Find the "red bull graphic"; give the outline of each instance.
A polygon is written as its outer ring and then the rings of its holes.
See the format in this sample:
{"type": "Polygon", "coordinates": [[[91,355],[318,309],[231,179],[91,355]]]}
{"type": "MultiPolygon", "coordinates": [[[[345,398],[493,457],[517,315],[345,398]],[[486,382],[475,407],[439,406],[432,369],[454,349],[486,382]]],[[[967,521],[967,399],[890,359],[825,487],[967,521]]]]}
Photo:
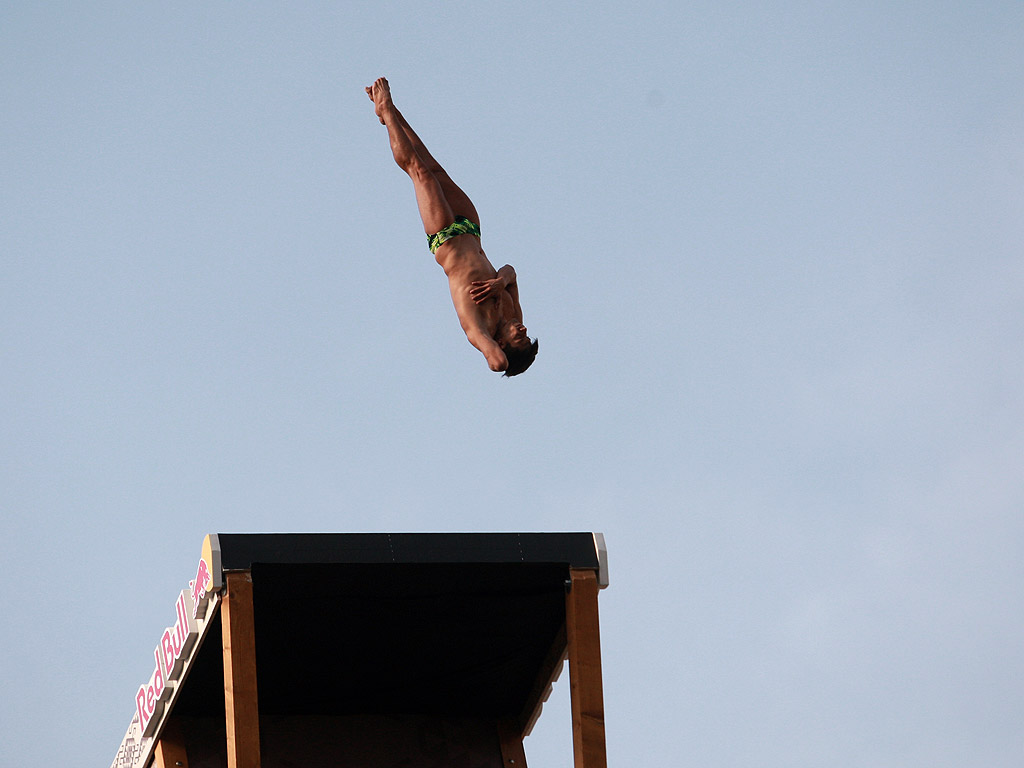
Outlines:
{"type": "Polygon", "coordinates": [[[209,565],[205,559],[200,559],[196,575],[194,580],[190,582],[191,595],[193,606],[193,617],[195,618],[201,605],[207,594],[208,586],[211,580],[209,570],[209,565]]]}
{"type": "Polygon", "coordinates": [[[152,735],[151,725],[154,715],[158,715],[162,706],[166,701],[171,691],[170,687],[178,678],[182,669],[184,657],[191,649],[198,635],[198,625],[194,617],[195,613],[191,592],[182,590],[176,603],[176,623],[165,630],[154,652],[155,664],[154,671],[148,682],[139,687],[136,697],[136,710],[144,736],[152,735]]]}
{"type": "Polygon", "coordinates": [[[140,768],[148,760],[165,711],[173,700],[178,682],[193,656],[213,614],[209,610],[222,584],[219,547],[216,534],[206,536],[194,579],[189,581],[188,589],[181,591],[175,603],[175,623],[164,630],[154,650],[154,669],[149,679],[138,688],[135,698],[135,712],[111,768],[140,768]]]}

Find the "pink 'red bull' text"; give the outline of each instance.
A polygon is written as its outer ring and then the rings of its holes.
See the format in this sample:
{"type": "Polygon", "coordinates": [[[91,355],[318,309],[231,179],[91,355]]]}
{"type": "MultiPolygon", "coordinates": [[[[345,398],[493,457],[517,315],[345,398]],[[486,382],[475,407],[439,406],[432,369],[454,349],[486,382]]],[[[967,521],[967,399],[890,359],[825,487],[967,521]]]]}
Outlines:
{"type": "Polygon", "coordinates": [[[182,590],[176,603],[176,620],[174,625],[165,629],[154,652],[155,664],[153,673],[148,681],[140,687],[136,695],[137,716],[144,736],[152,735],[150,725],[155,715],[159,714],[172,689],[172,684],[180,675],[184,662],[198,635],[198,626],[195,618],[196,606],[192,596],[195,592],[194,587],[192,591],[182,590]]]}

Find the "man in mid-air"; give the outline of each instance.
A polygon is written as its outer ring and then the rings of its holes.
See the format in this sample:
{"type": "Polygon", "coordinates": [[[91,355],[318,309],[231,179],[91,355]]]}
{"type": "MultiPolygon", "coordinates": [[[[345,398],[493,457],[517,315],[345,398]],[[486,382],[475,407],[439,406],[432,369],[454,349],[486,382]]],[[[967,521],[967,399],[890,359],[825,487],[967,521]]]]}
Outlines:
{"type": "Polygon", "coordinates": [[[410,177],[414,186],[417,203],[431,252],[448,277],[451,297],[467,340],[484,355],[491,370],[513,376],[523,372],[534,362],[539,342],[530,340],[523,322],[515,270],[508,264],[496,271],[481,248],[479,217],[471,201],[430,154],[393,103],[387,79],[381,77],[365,90],[374,104],[376,115],[387,128],[394,160],[410,177]]]}

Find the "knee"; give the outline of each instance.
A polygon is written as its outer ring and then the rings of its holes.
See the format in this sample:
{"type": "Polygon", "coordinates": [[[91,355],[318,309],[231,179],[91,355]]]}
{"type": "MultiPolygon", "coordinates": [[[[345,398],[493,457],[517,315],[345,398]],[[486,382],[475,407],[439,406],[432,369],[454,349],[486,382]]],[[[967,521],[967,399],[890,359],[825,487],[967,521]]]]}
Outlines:
{"type": "Polygon", "coordinates": [[[411,176],[422,174],[425,167],[417,153],[409,150],[403,146],[392,146],[395,163],[403,170],[411,176]]]}
{"type": "Polygon", "coordinates": [[[418,155],[414,154],[403,164],[400,163],[408,175],[412,178],[414,182],[425,182],[433,179],[433,174],[431,170],[418,155]]]}

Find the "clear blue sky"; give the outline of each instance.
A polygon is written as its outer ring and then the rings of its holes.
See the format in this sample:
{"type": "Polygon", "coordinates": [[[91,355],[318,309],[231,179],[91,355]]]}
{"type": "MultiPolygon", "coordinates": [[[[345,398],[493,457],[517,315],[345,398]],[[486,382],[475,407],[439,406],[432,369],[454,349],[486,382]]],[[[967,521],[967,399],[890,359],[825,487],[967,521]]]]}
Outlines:
{"type": "MultiPolygon", "coordinates": [[[[1019,2],[587,2],[36,3],[0,5],[0,610],[0,765],[109,765],[133,711],[133,692],[151,673],[152,651],[210,531],[604,531],[613,581],[601,600],[610,764],[782,768],[1016,768],[1024,758],[1024,559],[1024,260],[1024,6],[1019,2]],[[409,182],[395,165],[362,88],[384,73],[400,108],[480,209],[487,254],[517,267],[526,323],[541,342],[535,367],[512,381],[493,375],[460,333],[443,275],[426,249],[409,182]]],[[[565,677],[526,747],[532,768],[571,765],[565,677]]]]}

